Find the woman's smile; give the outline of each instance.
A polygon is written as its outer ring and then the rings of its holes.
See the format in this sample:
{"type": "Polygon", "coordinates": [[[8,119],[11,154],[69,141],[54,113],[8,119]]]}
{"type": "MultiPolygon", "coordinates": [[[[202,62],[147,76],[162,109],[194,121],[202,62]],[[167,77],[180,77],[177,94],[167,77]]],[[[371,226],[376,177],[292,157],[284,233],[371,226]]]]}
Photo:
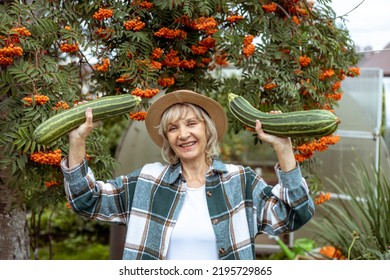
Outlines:
{"type": "Polygon", "coordinates": [[[185,143],[178,145],[181,147],[187,148],[192,146],[196,144],[196,141],[193,141],[185,143]]]}

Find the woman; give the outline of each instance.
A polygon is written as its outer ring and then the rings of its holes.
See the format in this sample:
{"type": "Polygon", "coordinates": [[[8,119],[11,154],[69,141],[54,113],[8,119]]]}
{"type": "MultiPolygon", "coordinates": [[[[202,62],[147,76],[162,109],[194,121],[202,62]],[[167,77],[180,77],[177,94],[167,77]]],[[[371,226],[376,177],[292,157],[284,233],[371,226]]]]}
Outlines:
{"type": "Polygon", "coordinates": [[[149,109],[145,123],[151,139],[162,148],[162,156],[169,164],[155,163],[147,164],[141,168],[125,176],[121,176],[106,182],[96,180],[85,159],[85,142],[94,125],[91,109],[86,111],[86,122],[69,134],[69,155],[61,164],[65,180],[65,188],[68,199],[74,211],[88,218],[127,225],[127,231],[123,259],[255,259],[255,236],[260,233],[276,235],[297,230],[310,220],[314,212],[314,204],[309,195],[308,188],[294,157],[290,139],[277,137],[263,133],[260,121],[256,121],[256,132],[261,140],[272,144],[279,161],[275,168],[280,182],[272,188],[250,168],[221,162],[218,158],[218,143],[224,136],[227,126],[227,119],[225,111],[219,103],[212,99],[188,90],[180,90],[166,94],[155,101],[149,109]]]}

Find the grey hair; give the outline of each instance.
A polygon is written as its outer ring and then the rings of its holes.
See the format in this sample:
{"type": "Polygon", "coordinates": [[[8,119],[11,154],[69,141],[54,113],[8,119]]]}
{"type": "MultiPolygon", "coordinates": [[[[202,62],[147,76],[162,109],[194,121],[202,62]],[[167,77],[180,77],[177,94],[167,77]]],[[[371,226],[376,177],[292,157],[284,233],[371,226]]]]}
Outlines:
{"type": "Polygon", "coordinates": [[[173,150],[170,146],[166,134],[169,123],[170,123],[184,117],[188,114],[189,110],[193,110],[193,111],[198,119],[205,122],[207,142],[206,147],[206,160],[209,165],[214,157],[218,157],[220,148],[219,146],[217,130],[214,122],[206,112],[200,107],[191,103],[179,103],[173,105],[166,110],[163,114],[161,118],[160,124],[158,127],[158,133],[163,137],[163,143],[161,152],[163,159],[167,162],[171,164],[177,164],[180,160],[173,150]]]}

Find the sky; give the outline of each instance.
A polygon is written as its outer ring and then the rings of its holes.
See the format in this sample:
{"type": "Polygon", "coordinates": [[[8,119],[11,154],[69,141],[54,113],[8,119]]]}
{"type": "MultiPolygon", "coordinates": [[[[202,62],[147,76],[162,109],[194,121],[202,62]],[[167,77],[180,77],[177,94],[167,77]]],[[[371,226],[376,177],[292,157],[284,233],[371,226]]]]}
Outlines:
{"type": "Polygon", "coordinates": [[[351,38],[362,50],[366,47],[370,46],[374,50],[383,50],[390,42],[390,0],[332,0],[330,5],[335,12],[337,16],[348,14],[345,18],[346,22],[345,23],[351,38]]]}

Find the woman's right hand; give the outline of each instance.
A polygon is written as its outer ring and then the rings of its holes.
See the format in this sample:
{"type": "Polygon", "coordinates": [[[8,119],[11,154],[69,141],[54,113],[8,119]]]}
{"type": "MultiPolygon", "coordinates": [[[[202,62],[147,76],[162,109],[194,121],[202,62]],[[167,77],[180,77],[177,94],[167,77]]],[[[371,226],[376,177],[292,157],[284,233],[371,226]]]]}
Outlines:
{"type": "MultiPolygon", "coordinates": [[[[92,108],[87,108],[85,112],[85,115],[86,119],[84,123],[80,125],[80,126],[69,133],[69,136],[70,140],[76,140],[80,141],[80,140],[85,142],[88,136],[93,129],[98,126],[99,123],[94,123],[93,120],[93,115],[92,108]]],[[[74,105],[74,107],[78,107],[76,106],[83,104],[85,104],[89,101],[82,101],[74,105]]]]}
{"type": "Polygon", "coordinates": [[[77,128],[73,130],[69,133],[69,150],[68,163],[68,167],[71,168],[80,164],[81,164],[86,155],[86,140],[91,131],[99,124],[93,122],[93,114],[91,108],[87,108],[85,113],[86,121],[77,128]]]}
{"type": "Polygon", "coordinates": [[[82,124],[77,128],[73,130],[69,133],[69,137],[70,141],[75,140],[82,141],[86,141],[87,138],[90,133],[97,125],[98,124],[93,122],[93,113],[91,108],[87,108],[85,114],[86,119],[84,123],[82,124]]]}

